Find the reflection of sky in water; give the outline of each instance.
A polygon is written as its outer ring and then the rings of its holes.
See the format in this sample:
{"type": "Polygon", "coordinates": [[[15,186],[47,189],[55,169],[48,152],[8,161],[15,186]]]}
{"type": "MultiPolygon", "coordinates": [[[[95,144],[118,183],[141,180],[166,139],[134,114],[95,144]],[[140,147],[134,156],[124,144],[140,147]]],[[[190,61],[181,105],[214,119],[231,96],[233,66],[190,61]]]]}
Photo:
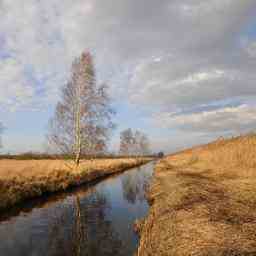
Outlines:
{"type": "Polygon", "coordinates": [[[112,209],[109,210],[105,217],[111,220],[115,220],[112,222],[114,228],[119,234],[121,240],[126,241],[132,239],[133,246],[137,244],[137,238],[138,237],[134,236],[133,228],[134,220],[144,217],[148,209],[148,205],[145,199],[143,201],[138,199],[140,197],[141,199],[141,193],[144,196],[143,184],[140,184],[147,179],[148,181],[148,174],[146,177],[145,172],[151,175],[150,169],[146,167],[142,167],[140,171],[131,172],[127,172],[123,175],[117,178],[114,182],[108,181],[100,186],[99,190],[104,190],[104,194],[110,199],[112,209]],[[126,179],[131,180],[130,184],[131,189],[139,183],[140,190],[139,191],[135,189],[135,191],[140,192],[135,195],[138,198],[132,202],[128,199],[124,197],[124,185],[122,181],[126,179]]]}
{"type": "Polygon", "coordinates": [[[140,168],[128,171],[118,176],[106,180],[96,185],[88,191],[76,192],[72,195],[67,196],[63,201],[57,201],[44,208],[35,209],[26,216],[22,216],[14,217],[7,221],[0,223],[0,256],[33,255],[66,255],[73,255],[77,254],[77,247],[81,249],[80,255],[122,255],[132,255],[136,248],[138,240],[133,231],[133,224],[136,219],[144,217],[148,210],[148,206],[144,196],[144,189],[145,185],[150,179],[153,169],[153,163],[140,168]],[[76,218],[77,209],[76,200],[76,196],[79,196],[81,208],[80,219],[76,218]],[[78,235],[82,229],[82,238],[78,235]]]}

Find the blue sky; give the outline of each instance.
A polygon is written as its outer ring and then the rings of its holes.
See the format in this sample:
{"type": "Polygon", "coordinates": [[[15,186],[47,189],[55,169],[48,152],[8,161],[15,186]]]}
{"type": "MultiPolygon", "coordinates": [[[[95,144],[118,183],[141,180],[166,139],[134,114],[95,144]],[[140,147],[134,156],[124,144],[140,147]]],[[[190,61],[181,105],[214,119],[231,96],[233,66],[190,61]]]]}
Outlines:
{"type": "Polygon", "coordinates": [[[117,125],[111,141],[111,150],[118,150],[119,132],[128,127],[145,131],[150,137],[153,151],[163,150],[169,152],[194,145],[204,143],[223,135],[235,135],[254,130],[256,126],[255,84],[256,78],[255,68],[256,60],[256,3],[252,0],[165,0],[161,1],[149,0],[111,0],[107,1],[95,0],[54,0],[50,1],[28,0],[16,2],[9,0],[1,0],[0,8],[0,120],[6,128],[3,135],[3,152],[43,151],[45,147],[45,137],[49,119],[53,116],[55,106],[59,99],[59,91],[70,75],[70,66],[74,58],[80,55],[82,51],[89,50],[93,54],[99,83],[103,81],[109,84],[114,107],[117,113],[114,119],[117,125]]]}

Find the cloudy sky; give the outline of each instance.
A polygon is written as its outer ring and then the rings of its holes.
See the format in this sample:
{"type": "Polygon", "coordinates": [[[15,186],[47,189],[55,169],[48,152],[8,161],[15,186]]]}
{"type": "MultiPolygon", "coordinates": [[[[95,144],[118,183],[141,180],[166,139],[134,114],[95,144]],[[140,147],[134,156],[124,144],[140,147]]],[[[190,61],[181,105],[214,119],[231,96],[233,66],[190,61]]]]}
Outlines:
{"type": "Polygon", "coordinates": [[[59,89],[69,76],[69,71],[72,60],[84,50],[89,50],[93,53],[99,81],[106,81],[111,87],[110,91],[117,114],[115,118],[118,126],[113,136],[112,147],[116,149],[118,142],[118,134],[120,130],[129,127],[147,131],[151,138],[154,150],[162,149],[168,152],[211,140],[222,135],[235,135],[253,130],[256,126],[256,4],[255,0],[110,0],[26,0],[20,1],[0,0],[0,119],[6,127],[3,138],[5,152],[18,152],[43,149],[48,120],[52,116],[55,105],[59,98],[59,89]]]}

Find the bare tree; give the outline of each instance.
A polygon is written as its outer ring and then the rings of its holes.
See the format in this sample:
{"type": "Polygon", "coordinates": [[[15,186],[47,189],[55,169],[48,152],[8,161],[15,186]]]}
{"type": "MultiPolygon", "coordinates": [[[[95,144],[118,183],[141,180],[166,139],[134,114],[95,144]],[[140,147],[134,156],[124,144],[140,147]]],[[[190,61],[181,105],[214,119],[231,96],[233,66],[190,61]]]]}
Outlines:
{"type": "Polygon", "coordinates": [[[134,149],[135,147],[135,154],[138,155],[149,155],[151,150],[150,149],[150,143],[148,138],[146,134],[140,131],[136,131],[134,134],[134,138],[135,144],[134,149]]]}
{"type": "Polygon", "coordinates": [[[99,152],[103,152],[106,148],[109,136],[109,132],[114,126],[111,120],[112,116],[114,113],[110,106],[110,99],[107,93],[108,88],[105,84],[98,86],[96,82],[95,73],[92,57],[90,53],[87,52],[82,54],[79,58],[76,58],[72,65],[72,74],[71,78],[62,89],[61,101],[57,104],[55,114],[50,123],[50,128],[48,136],[48,141],[61,153],[70,154],[74,156],[76,165],[79,165],[80,159],[82,154],[95,154],[99,152]]]}
{"type": "Polygon", "coordinates": [[[123,155],[137,155],[135,156],[151,154],[150,153],[150,143],[148,138],[147,135],[142,132],[138,131],[133,132],[130,128],[129,129],[122,131],[120,135],[120,154],[123,155]]]}
{"type": "Polygon", "coordinates": [[[131,130],[130,128],[125,130],[120,133],[120,149],[119,151],[121,155],[132,155],[134,152],[134,147],[133,149],[134,142],[135,144],[132,128],[131,130]]]}
{"type": "Polygon", "coordinates": [[[4,128],[3,124],[0,122],[0,147],[1,149],[3,145],[2,144],[2,137],[1,136],[3,132],[4,128]]]}

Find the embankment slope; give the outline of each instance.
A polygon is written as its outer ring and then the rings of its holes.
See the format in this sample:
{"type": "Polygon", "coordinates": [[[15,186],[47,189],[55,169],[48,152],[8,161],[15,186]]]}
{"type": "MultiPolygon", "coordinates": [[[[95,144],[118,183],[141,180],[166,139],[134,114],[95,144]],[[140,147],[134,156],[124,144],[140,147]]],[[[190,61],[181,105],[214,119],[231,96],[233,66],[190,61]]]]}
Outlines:
{"type": "Polygon", "coordinates": [[[139,226],[140,238],[140,245],[138,251],[139,256],[149,255],[196,256],[249,256],[256,255],[256,135],[251,135],[227,140],[219,140],[213,143],[182,152],[165,158],[156,166],[155,175],[148,197],[151,205],[149,215],[139,226]]]}

